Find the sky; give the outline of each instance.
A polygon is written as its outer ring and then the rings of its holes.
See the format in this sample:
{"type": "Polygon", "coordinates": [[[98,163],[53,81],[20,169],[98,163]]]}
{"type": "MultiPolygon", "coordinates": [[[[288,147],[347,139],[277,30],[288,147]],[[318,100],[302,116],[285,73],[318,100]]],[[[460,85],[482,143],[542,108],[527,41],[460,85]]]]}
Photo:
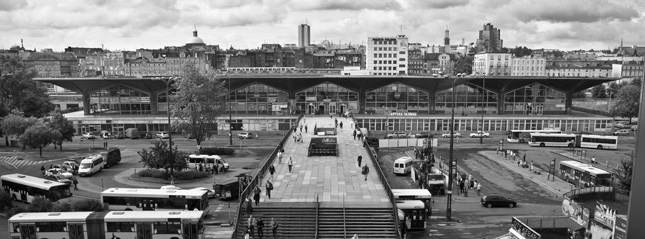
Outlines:
{"type": "Polygon", "coordinates": [[[170,46],[184,45],[191,37],[195,27],[206,44],[218,45],[222,48],[253,49],[260,47],[262,43],[297,44],[297,26],[305,22],[311,26],[311,40],[313,44],[327,40],[333,43],[365,44],[368,37],[385,37],[403,34],[408,36],[410,42],[416,42],[426,45],[443,45],[444,31],[450,29],[451,44],[474,43],[484,24],[489,23],[500,29],[505,47],[525,46],[535,48],[570,50],[585,49],[612,49],[620,45],[621,38],[626,46],[636,45],[644,46],[645,12],[645,1],[641,0],[200,0],[0,0],[0,47],[6,49],[24,40],[24,48],[31,49],[51,48],[55,51],[62,51],[67,47],[103,47],[110,50],[133,50],[141,48],[155,49],[170,46]]]}

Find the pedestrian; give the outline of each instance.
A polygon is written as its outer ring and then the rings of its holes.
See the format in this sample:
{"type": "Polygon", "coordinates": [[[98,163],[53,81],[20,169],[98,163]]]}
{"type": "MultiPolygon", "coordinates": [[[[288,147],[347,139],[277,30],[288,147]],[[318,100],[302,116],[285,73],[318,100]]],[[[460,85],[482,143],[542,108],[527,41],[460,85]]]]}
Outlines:
{"type": "Polygon", "coordinates": [[[300,125],[300,132],[304,131],[303,130],[303,125],[300,125]]]}
{"type": "Polygon", "coordinates": [[[267,179],[266,187],[267,197],[270,198],[271,198],[271,190],[273,190],[273,184],[269,181],[267,179]]]}
{"type": "Polygon", "coordinates": [[[260,239],[261,237],[262,239],[263,235],[264,222],[263,222],[261,217],[259,217],[256,223],[257,231],[258,229],[258,235],[260,239]]]}
{"type": "Polygon", "coordinates": [[[259,204],[261,191],[259,187],[260,186],[256,186],[256,188],[254,190],[254,195],[253,197],[255,201],[255,205],[257,206],[259,204]]]}
{"type": "Polygon", "coordinates": [[[74,177],[73,182],[74,186],[74,190],[78,190],[77,184],[78,186],[78,182],[76,178],[77,177],[74,177]]]}
{"type": "Polygon", "coordinates": [[[45,174],[45,170],[46,170],[43,164],[41,167],[42,174],[44,175],[45,174]]]}
{"type": "Polygon", "coordinates": [[[307,125],[304,126],[305,130],[305,133],[308,133],[308,129],[307,125]]]}
{"type": "Polygon", "coordinates": [[[336,125],[338,125],[338,120],[336,119],[334,119],[336,125]]]}
{"type": "Polygon", "coordinates": [[[329,113],[330,119],[333,118],[333,113],[329,112],[331,113],[329,113]]]}
{"type": "Polygon", "coordinates": [[[244,238],[245,239],[251,239],[250,235],[250,231],[248,229],[245,231],[244,238]]]}
{"type": "Polygon", "coordinates": [[[279,161],[280,165],[282,162],[282,154],[283,154],[281,150],[280,151],[279,150],[277,154],[279,161]]]}
{"type": "Polygon", "coordinates": [[[274,165],[272,165],[274,164],[270,165],[269,170],[272,180],[273,178],[273,176],[276,170],[275,169],[274,165]]]}
{"type": "Polygon", "coordinates": [[[214,173],[217,174],[219,173],[220,167],[219,163],[216,163],[214,166],[214,173]]]}
{"type": "Polygon", "coordinates": [[[362,154],[361,154],[357,157],[358,167],[361,167],[362,158],[363,158],[362,154]]]}
{"type": "Polygon", "coordinates": [[[480,196],[481,188],[481,183],[476,183],[477,196],[480,196]]]}
{"type": "Polygon", "coordinates": [[[53,167],[53,164],[50,164],[49,170],[50,169],[54,168],[53,167]]]}
{"type": "Polygon", "coordinates": [[[464,190],[465,184],[463,180],[461,180],[460,179],[459,184],[460,193],[464,193],[464,190]]]}
{"type": "Polygon", "coordinates": [[[274,219],[276,218],[272,218],[271,225],[273,236],[275,239],[276,237],[277,231],[279,226],[278,222],[274,219]]]}
{"type": "Polygon", "coordinates": [[[355,129],[354,128],[353,132],[352,136],[353,134],[353,139],[356,140],[357,133],[355,129]]]}
{"type": "Polygon", "coordinates": [[[246,214],[251,215],[253,211],[253,207],[252,202],[249,197],[245,200],[246,208],[246,214]]]}
{"type": "Polygon", "coordinates": [[[354,234],[354,236],[350,239],[358,239],[360,238],[356,235],[358,234],[354,234]]]}
{"type": "Polygon", "coordinates": [[[253,236],[254,234],[254,227],[256,223],[256,220],[252,217],[254,216],[250,215],[248,220],[248,224],[247,226],[249,231],[250,229],[250,235],[253,236]]]}
{"type": "MultiPolygon", "coordinates": [[[[467,186],[464,188],[464,196],[467,197],[468,197],[468,193],[469,189],[467,186]]],[[[470,184],[469,183],[467,179],[466,181],[466,185],[470,184]]]]}
{"type": "Polygon", "coordinates": [[[289,157],[288,164],[289,172],[293,171],[292,170],[293,164],[292,159],[293,158],[289,157]]]}
{"type": "Polygon", "coordinates": [[[297,143],[297,135],[294,133],[293,138],[295,143],[296,141],[297,143]]]}
{"type": "Polygon", "coordinates": [[[469,186],[470,189],[474,189],[475,185],[475,181],[471,179],[469,179],[470,186],[469,184],[470,188],[469,186]]]}
{"type": "Polygon", "coordinates": [[[339,125],[341,130],[343,127],[343,122],[341,121],[339,125]]]}
{"type": "Polygon", "coordinates": [[[517,162],[519,168],[521,164],[521,161],[519,160],[517,162]]]}
{"type": "Polygon", "coordinates": [[[367,164],[362,167],[362,171],[361,173],[365,176],[365,180],[366,182],[369,172],[369,168],[367,164]]]}

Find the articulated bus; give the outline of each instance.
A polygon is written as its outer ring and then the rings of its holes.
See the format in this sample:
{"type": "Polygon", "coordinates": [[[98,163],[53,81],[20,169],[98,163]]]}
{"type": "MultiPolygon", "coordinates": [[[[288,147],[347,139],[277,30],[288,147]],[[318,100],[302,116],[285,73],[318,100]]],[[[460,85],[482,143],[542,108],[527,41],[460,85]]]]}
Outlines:
{"type": "Polygon", "coordinates": [[[618,136],[612,136],[590,135],[586,135],[584,134],[580,136],[580,147],[588,148],[605,149],[617,149],[618,140],[618,136]]]}
{"type": "Polygon", "coordinates": [[[597,186],[610,186],[611,182],[611,173],[601,169],[592,166],[587,164],[571,160],[573,161],[562,161],[559,163],[560,175],[561,178],[569,182],[574,184],[579,185],[590,187],[597,186]]]}
{"type": "Polygon", "coordinates": [[[139,211],[140,210],[146,211],[165,210],[194,210],[209,211],[208,195],[208,191],[196,190],[166,189],[123,188],[111,188],[101,192],[101,202],[105,205],[107,205],[109,210],[139,211]]]}
{"type": "Polygon", "coordinates": [[[34,239],[38,238],[57,239],[106,239],[125,238],[148,239],[203,239],[204,228],[203,224],[205,212],[201,211],[148,211],[144,212],[122,211],[107,211],[103,212],[30,212],[17,214],[9,219],[9,238],[16,239],[34,239]]]}
{"type": "Polygon", "coordinates": [[[3,188],[10,196],[14,200],[30,203],[38,196],[44,197],[52,201],[56,201],[63,198],[71,197],[72,195],[69,184],[57,182],[45,179],[16,173],[16,174],[1,175],[0,179],[3,188]]]}
{"type": "Polygon", "coordinates": [[[574,147],[576,140],[576,134],[558,134],[536,133],[530,133],[530,140],[528,143],[529,146],[538,146],[543,147],[547,146],[568,147],[574,147]]]}
{"type": "Polygon", "coordinates": [[[508,131],[508,133],[507,142],[516,143],[526,143],[530,141],[530,134],[533,133],[554,133],[558,134],[562,132],[559,130],[510,130],[512,131],[508,131]]]}
{"type": "Polygon", "coordinates": [[[409,230],[423,229],[427,228],[426,221],[427,216],[425,208],[425,203],[419,200],[396,200],[396,204],[398,209],[404,212],[404,218],[399,218],[409,230]]]}

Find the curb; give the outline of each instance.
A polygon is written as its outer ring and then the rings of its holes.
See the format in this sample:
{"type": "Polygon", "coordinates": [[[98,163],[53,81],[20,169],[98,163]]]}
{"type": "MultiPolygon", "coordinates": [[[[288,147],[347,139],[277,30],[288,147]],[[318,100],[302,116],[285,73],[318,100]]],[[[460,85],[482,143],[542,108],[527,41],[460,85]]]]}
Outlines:
{"type": "MultiPolygon", "coordinates": [[[[128,179],[133,181],[149,183],[159,183],[163,184],[165,183],[170,184],[170,180],[165,180],[156,178],[144,177],[132,177],[133,174],[132,174],[128,176],[128,179]]],[[[174,180],[174,184],[191,183],[200,181],[213,178],[214,176],[209,174],[209,176],[204,178],[189,180],[174,180]]]]}

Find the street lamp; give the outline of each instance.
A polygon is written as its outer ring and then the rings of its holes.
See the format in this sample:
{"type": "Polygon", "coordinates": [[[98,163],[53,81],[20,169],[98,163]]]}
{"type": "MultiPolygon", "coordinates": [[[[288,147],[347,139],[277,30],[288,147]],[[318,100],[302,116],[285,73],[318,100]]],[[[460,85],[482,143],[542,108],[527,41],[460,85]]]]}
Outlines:
{"type": "Polygon", "coordinates": [[[229,107],[229,139],[231,147],[233,145],[232,134],[232,103],[230,97],[231,99],[231,80],[230,75],[227,74],[228,80],[228,89],[227,100],[229,107]]]}
{"type": "MultiPolygon", "coordinates": [[[[455,83],[458,77],[462,76],[462,74],[457,74],[457,77],[454,76],[450,77],[452,84],[452,97],[451,112],[450,131],[449,158],[449,177],[448,184],[447,203],[446,220],[449,221],[451,220],[451,212],[453,180],[453,164],[457,165],[455,160],[453,163],[454,141],[454,122],[455,100],[455,83]]],[[[456,171],[456,166],[455,169],[456,171]]]]}
{"type": "Polygon", "coordinates": [[[181,78],[177,77],[170,77],[168,78],[156,77],[152,79],[154,80],[158,80],[163,81],[166,85],[166,89],[167,109],[168,131],[169,141],[168,146],[169,144],[169,164],[171,165],[170,170],[171,177],[174,173],[173,167],[174,163],[174,156],[172,152],[172,138],[171,129],[170,108],[170,95],[169,91],[171,83],[181,78]]]}
{"type": "Polygon", "coordinates": [[[483,140],[484,124],[484,112],[485,112],[484,108],[484,104],[487,103],[487,99],[486,95],[487,91],[486,92],[485,85],[486,74],[484,71],[483,76],[483,87],[482,85],[483,93],[484,100],[481,102],[482,106],[482,112],[481,123],[480,121],[481,127],[482,135],[480,135],[480,144],[483,144],[483,140]]]}

